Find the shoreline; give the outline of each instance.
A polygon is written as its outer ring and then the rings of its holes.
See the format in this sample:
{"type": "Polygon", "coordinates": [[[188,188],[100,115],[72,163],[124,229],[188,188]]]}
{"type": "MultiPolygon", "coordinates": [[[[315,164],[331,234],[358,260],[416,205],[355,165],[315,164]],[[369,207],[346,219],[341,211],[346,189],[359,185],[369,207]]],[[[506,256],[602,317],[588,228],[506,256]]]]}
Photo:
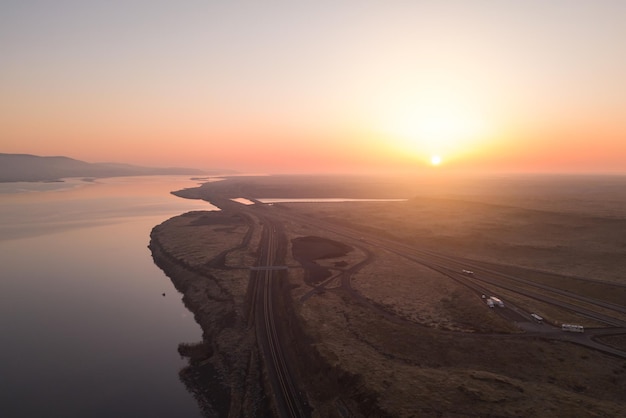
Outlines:
{"type": "MultiPolygon", "coordinates": [[[[404,236],[417,226],[434,219],[447,228],[474,214],[472,203],[460,200],[453,205],[442,200],[412,200],[401,206],[378,203],[312,206],[295,204],[247,207],[230,201],[231,194],[240,196],[245,185],[240,180],[174,192],[177,196],[214,202],[222,208],[221,216],[194,214],[197,219],[179,223],[181,245],[188,245],[176,260],[199,272],[211,271],[217,286],[228,287],[231,279],[240,280],[237,292],[231,293],[230,315],[241,319],[247,316],[246,292],[249,274],[236,276],[237,267],[254,265],[254,254],[258,252],[259,231],[253,232],[249,245],[241,247],[244,231],[228,217],[244,213],[254,219],[252,225],[260,225],[259,218],[275,217],[281,247],[287,251],[284,265],[289,265],[289,273],[277,288],[281,295],[275,304],[284,319],[278,330],[292,354],[287,361],[294,364],[298,377],[306,383],[305,391],[317,416],[337,416],[338,411],[346,411],[356,417],[376,411],[378,416],[431,415],[437,413],[460,413],[471,405],[479,413],[536,416],[533,411],[550,405],[564,411],[574,411],[582,401],[591,412],[614,412],[623,404],[616,396],[616,389],[624,379],[619,361],[602,353],[562,341],[514,335],[500,338],[472,331],[482,331],[493,312],[485,309],[483,301],[445,278],[367,244],[375,236],[404,236]],[[298,238],[313,237],[337,241],[355,248],[350,254],[324,254],[317,264],[336,273],[318,285],[311,280],[293,250],[298,238]],[[355,231],[352,239],[341,233],[342,221],[355,231]],[[195,238],[191,223],[206,230],[195,238]],[[459,332],[457,325],[467,323],[470,332],[459,332]],[[401,216],[406,213],[422,213],[427,217],[401,216]],[[345,284],[352,280],[355,285],[351,294],[345,284]],[[327,219],[335,220],[338,226],[322,224],[327,219]],[[614,376],[609,382],[602,377],[608,374],[614,376]],[[242,251],[250,253],[244,263],[242,251]],[[446,216],[460,211],[463,216],[446,216]],[[399,316],[398,320],[390,320],[388,315],[399,316]],[[562,364],[568,358],[576,361],[562,364]]],[[[482,205],[474,211],[480,214],[495,214],[513,221],[520,211],[531,217],[529,221],[546,222],[544,211],[529,211],[493,205],[482,205]]],[[[441,234],[446,229],[414,229],[416,237],[441,234]]],[[[260,370],[257,387],[266,388],[264,371],[260,370]]],[[[238,363],[240,373],[247,373],[248,358],[238,363]]],[[[519,273],[536,275],[537,271],[519,267],[519,273]]],[[[209,331],[211,344],[222,337],[209,331]]],[[[192,215],[186,214],[168,221],[181,220],[192,215]]],[[[196,309],[215,309],[200,303],[196,309]]],[[[492,325],[497,326],[502,319],[495,316],[492,325]]],[[[233,363],[219,373],[234,370],[233,363]]],[[[555,308],[549,315],[564,315],[555,308]]],[[[514,268],[506,264],[497,268],[514,268]]]]}
{"type": "MultiPolygon", "coordinates": [[[[262,358],[257,347],[255,327],[248,324],[247,319],[252,296],[248,294],[249,270],[244,270],[246,288],[239,287],[239,294],[234,294],[233,288],[228,288],[227,280],[210,270],[215,269],[225,275],[232,271],[223,261],[232,251],[256,252],[256,231],[238,232],[242,240],[228,249],[214,250],[207,259],[190,261],[168,252],[163,242],[165,235],[175,229],[181,229],[192,223],[201,228],[205,222],[215,227],[215,222],[226,222],[231,215],[222,208],[222,212],[189,212],[169,219],[153,228],[149,247],[156,265],[163,270],[183,297],[183,302],[203,331],[203,341],[194,345],[205,345],[205,354],[188,356],[188,366],[181,371],[181,378],[208,416],[217,411],[217,416],[275,416],[271,402],[272,396],[262,358]]],[[[286,315],[279,324],[284,339],[291,347],[289,360],[300,380],[306,380],[305,388],[309,396],[309,405],[322,416],[333,415],[338,403],[342,408],[365,415],[374,411],[380,416],[387,416],[377,405],[377,395],[363,386],[360,377],[329,361],[324,353],[320,351],[296,307],[291,292],[294,286],[286,282],[279,288],[282,295],[278,308],[286,315]]],[[[248,220],[248,225],[255,225],[254,220],[248,220]]]]}
{"type": "MultiPolygon", "coordinates": [[[[200,355],[188,356],[188,364],[181,372],[181,379],[196,399],[205,416],[226,416],[238,410],[237,416],[265,416],[258,411],[269,411],[262,396],[261,379],[261,366],[258,361],[254,336],[247,327],[241,314],[242,310],[235,298],[219,279],[211,274],[206,266],[198,265],[180,259],[168,252],[161,242],[161,233],[168,225],[177,220],[188,220],[189,212],[169,219],[153,229],[149,246],[155,264],[165,272],[181,295],[184,304],[202,329],[202,340],[199,344],[206,346],[205,352],[200,355]],[[252,378],[243,374],[240,370],[247,370],[252,378]],[[241,399],[235,399],[237,393],[243,393],[241,399]]],[[[203,212],[190,212],[202,217],[203,212]]],[[[206,212],[207,217],[216,212],[206,212]]]]}

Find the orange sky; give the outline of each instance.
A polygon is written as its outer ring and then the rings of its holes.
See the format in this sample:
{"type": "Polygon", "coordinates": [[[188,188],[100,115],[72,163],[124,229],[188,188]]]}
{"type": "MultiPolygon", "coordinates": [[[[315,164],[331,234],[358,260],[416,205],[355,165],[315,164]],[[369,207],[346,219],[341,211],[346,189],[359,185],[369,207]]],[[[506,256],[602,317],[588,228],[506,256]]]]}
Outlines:
{"type": "Polygon", "coordinates": [[[148,165],[230,169],[259,172],[345,172],[433,170],[451,171],[626,172],[626,29],[626,2],[604,0],[591,2],[566,0],[513,2],[465,1],[316,2],[312,4],[196,1],[183,2],[147,1],[112,2],[80,1],[47,2],[27,0],[0,4],[0,152],[68,156],[92,162],[111,161],[148,165]],[[430,165],[432,155],[440,155],[442,162],[437,168],[430,165]]]}

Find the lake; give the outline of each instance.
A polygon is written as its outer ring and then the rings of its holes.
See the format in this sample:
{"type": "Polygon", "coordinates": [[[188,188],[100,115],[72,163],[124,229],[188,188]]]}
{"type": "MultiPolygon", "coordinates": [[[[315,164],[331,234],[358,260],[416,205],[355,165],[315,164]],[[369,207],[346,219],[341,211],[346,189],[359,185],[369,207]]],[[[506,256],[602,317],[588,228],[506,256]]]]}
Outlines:
{"type": "Polygon", "coordinates": [[[198,183],[179,176],[100,179],[88,182],[76,179],[61,183],[6,183],[0,185],[0,340],[2,344],[0,362],[0,414],[4,417],[56,416],[61,417],[201,417],[197,404],[178,377],[178,372],[186,363],[177,353],[178,343],[200,341],[201,331],[168,278],[154,265],[148,246],[151,228],[169,218],[191,210],[218,210],[209,203],[178,198],[168,192],[194,186],[198,183]]]}

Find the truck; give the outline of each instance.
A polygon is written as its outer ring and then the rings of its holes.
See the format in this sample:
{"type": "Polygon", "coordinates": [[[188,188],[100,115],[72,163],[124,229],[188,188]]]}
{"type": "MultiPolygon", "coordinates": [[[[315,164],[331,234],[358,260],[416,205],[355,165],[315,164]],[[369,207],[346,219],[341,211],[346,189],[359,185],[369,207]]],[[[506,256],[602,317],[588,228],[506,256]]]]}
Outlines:
{"type": "Polygon", "coordinates": [[[577,332],[582,333],[584,332],[584,328],[582,325],[570,324],[562,324],[562,331],[571,332],[577,332]]]}
{"type": "Polygon", "coordinates": [[[501,308],[504,308],[504,304],[502,300],[496,297],[493,296],[489,299],[491,299],[495,305],[501,308]]]}

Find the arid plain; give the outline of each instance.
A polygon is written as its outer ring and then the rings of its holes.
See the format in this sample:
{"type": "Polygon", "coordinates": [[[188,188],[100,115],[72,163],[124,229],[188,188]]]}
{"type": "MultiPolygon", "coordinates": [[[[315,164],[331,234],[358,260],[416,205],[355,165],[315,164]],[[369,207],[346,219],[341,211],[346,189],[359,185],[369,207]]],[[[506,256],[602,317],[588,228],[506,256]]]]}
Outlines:
{"type": "Polygon", "coordinates": [[[276,412],[274,397],[255,330],[250,267],[257,265],[266,218],[280,226],[277,265],[288,267],[274,275],[281,296],[275,298],[280,337],[291,374],[304,400],[306,416],[619,416],[626,409],[622,391],[626,384],[625,331],[626,269],[626,177],[537,177],[382,179],[283,176],[233,178],[178,192],[181,197],[206,199],[222,208],[221,212],[192,212],[167,221],[153,230],[151,246],[155,260],[173,280],[204,331],[203,343],[181,345],[181,352],[190,356],[190,367],[180,374],[208,413],[255,416],[276,412]],[[312,198],[407,199],[402,201],[369,201],[260,204],[256,198],[312,198]],[[562,322],[585,326],[584,337],[559,330],[562,322]],[[488,308],[484,296],[498,296],[507,308],[488,308]],[[232,202],[231,197],[256,200],[251,206],[232,202]],[[545,318],[542,324],[531,321],[530,312],[545,318]]]}

